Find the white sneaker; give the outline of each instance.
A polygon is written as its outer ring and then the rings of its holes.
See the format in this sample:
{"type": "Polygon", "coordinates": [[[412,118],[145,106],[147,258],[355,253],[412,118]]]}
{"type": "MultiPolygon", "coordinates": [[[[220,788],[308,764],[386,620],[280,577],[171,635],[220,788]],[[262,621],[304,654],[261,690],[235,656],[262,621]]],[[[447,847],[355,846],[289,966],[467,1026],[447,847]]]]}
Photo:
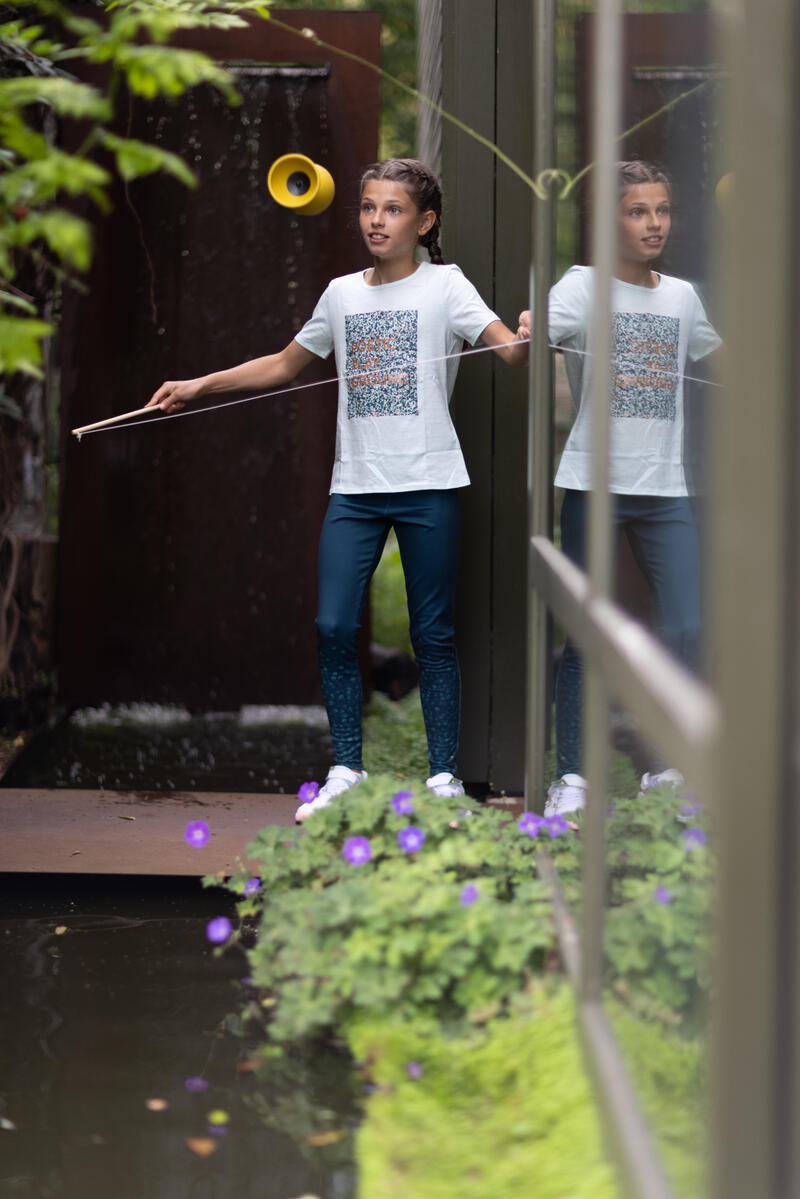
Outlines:
{"type": "Polygon", "coordinates": [[[450,772],[443,772],[431,777],[426,780],[426,786],[436,796],[443,798],[462,796],[465,794],[463,783],[450,772]]]}
{"type": "Polygon", "coordinates": [[[675,768],[669,768],[657,773],[646,773],[641,777],[639,796],[643,796],[646,792],[662,785],[667,785],[676,789],[684,785],[685,779],[681,772],[675,768]]]}
{"type": "Polygon", "coordinates": [[[295,815],[295,821],[298,825],[307,819],[317,811],[328,806],[334,798],[342,794],[368,777],[367,772],[363,770],[354,770],[342,765],[335,765],[329,771],[325,782],[314,799],[299,806],[295,815]]]}
{"type": "Polygon", "coordinates": [[[545,818],[583,809],[586,803],[587,782],[583,777],[577,774],[567,773],[562,778],[551,783],[548,790],[544,813],[545,818]]]}

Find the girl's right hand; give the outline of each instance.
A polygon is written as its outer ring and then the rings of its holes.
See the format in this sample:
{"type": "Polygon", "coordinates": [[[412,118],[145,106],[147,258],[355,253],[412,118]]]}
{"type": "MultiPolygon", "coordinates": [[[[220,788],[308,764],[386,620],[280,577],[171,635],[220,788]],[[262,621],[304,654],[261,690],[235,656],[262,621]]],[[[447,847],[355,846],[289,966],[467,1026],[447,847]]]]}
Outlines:
{"type": "Polygon", "coordinates": [[[201,394],[203,379],[198,378],[189,380],[163,382],[145,406],[157,406],[167,413],[177,412],[201,394]]]}

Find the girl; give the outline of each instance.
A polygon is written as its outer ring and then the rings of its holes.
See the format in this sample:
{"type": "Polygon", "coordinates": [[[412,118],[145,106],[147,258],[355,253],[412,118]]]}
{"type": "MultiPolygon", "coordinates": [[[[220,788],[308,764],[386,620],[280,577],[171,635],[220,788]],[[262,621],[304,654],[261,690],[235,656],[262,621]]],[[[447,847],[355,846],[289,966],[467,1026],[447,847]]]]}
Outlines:
{"type": "Polygon", "coordinates": [[[316,798],[297,809],[299,823],[368,776],[363,768],[361,738],[362,692],[355,647],[368,585],[391,527],[395,528],[405,573],[412,641],[420,672],[420,693],[431,764],[427,787],[439,797],[464,794],[456,763],[460,713],[460,678],[453,633],[454,598],[460,524],[458,489],[470,483],[448,408],[463,340],[491,345],[510,364],[525,365],[527,352],[454,265],[444,266],[439,244],[442,198],[437,178],[420,162],[409,159],[391,159],[368,168],[361,179],[359,227],[373,267],[331,281],[306,324],[283,351],[202,378],[162,384],[149,402],[171,413],[197,397],[238,390],[257,392],[289,383],[312,359],[335,353],[339,386],[337,434],[330,502],[322,529],[319,556],[318,648],[321,680],[336,760],[316,798]],[[426,246],[431,262],[417,262],[417,245],[426,246]]]}
{"type": "MultiPolygon", "coordinates": [[[[655,591],[660,639],[693,671],[698,665],[700,625],[700,560],[697,531],[687,492],[683,463],[683,379],[687,357],[697,362],[721,345],[691,284],[653,270],[671,231],[670,186],[666,175],[648,163],[633,161],[619,163],[618,251],[612,295],[615,385],[613,394],[610,457],[610,490],[614,494],[613,521],[629,540],[636,559],[655,591]]],[[[554,484],[566,489],[561,514],[562,549],[582,569],[585,563],[586,494],[590,487],[591,434],[586,399],[590,389],[591,355],[588,339],[592,303],[593,269],[574,265],[549,292],[549,341],[564,348],[566,372],[578,412],[559,465],[554,484]]],[[[586,782],[582,774],[582,664],[573,644],[567,640],[556,680],[556,738],[558,779],[549,787],[545,813],[549,815],[580,809],[585,805],[586,782]]],[[[682,784],[683,778],[676,769],[643,775],[642,792],[661,783],[682,784]]],[[[530,312],[520,315],[520,336],[530,335],[530,312]]]]}

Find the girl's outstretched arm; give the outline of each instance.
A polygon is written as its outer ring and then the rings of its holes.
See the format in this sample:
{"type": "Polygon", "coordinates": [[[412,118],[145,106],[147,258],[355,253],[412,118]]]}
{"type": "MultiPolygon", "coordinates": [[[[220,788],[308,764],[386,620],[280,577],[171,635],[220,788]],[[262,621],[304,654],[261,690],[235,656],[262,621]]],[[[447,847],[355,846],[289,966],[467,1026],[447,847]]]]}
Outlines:
{"type": "Polygon", "coordinates": [[[239,391],[259,392],[291,382],[302,369],[318,357],[293,340],[284,349],[278,353],[245,362],[231,368],[193,379],[163,382],[146,406],[158,406],[167,413],[181,409],[188,403],[202,396],[239,391]]]}
{"type": "Polygon", "coordinates": [[[512,366],[527,366],[529,346],[527,341],[519,340],[519,336],[514,334],[502,321],[497,320],[490,323],[481,333],[480,338],[484,345],[495,348],[499,356],[508,364],[512,366]]]}

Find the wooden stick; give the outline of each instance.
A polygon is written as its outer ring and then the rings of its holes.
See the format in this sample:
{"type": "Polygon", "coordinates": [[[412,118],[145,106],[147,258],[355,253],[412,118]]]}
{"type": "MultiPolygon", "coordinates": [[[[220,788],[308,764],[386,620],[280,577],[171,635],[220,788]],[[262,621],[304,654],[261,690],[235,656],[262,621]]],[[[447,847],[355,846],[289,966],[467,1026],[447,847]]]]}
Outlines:
{"type": "Polygon", "coordinates": [[[158,406],[146,406],[139,409],[131,411],[70,430],[73,435],[78,435],[120,422],[146,413],[163,412],[158,406]]]}

